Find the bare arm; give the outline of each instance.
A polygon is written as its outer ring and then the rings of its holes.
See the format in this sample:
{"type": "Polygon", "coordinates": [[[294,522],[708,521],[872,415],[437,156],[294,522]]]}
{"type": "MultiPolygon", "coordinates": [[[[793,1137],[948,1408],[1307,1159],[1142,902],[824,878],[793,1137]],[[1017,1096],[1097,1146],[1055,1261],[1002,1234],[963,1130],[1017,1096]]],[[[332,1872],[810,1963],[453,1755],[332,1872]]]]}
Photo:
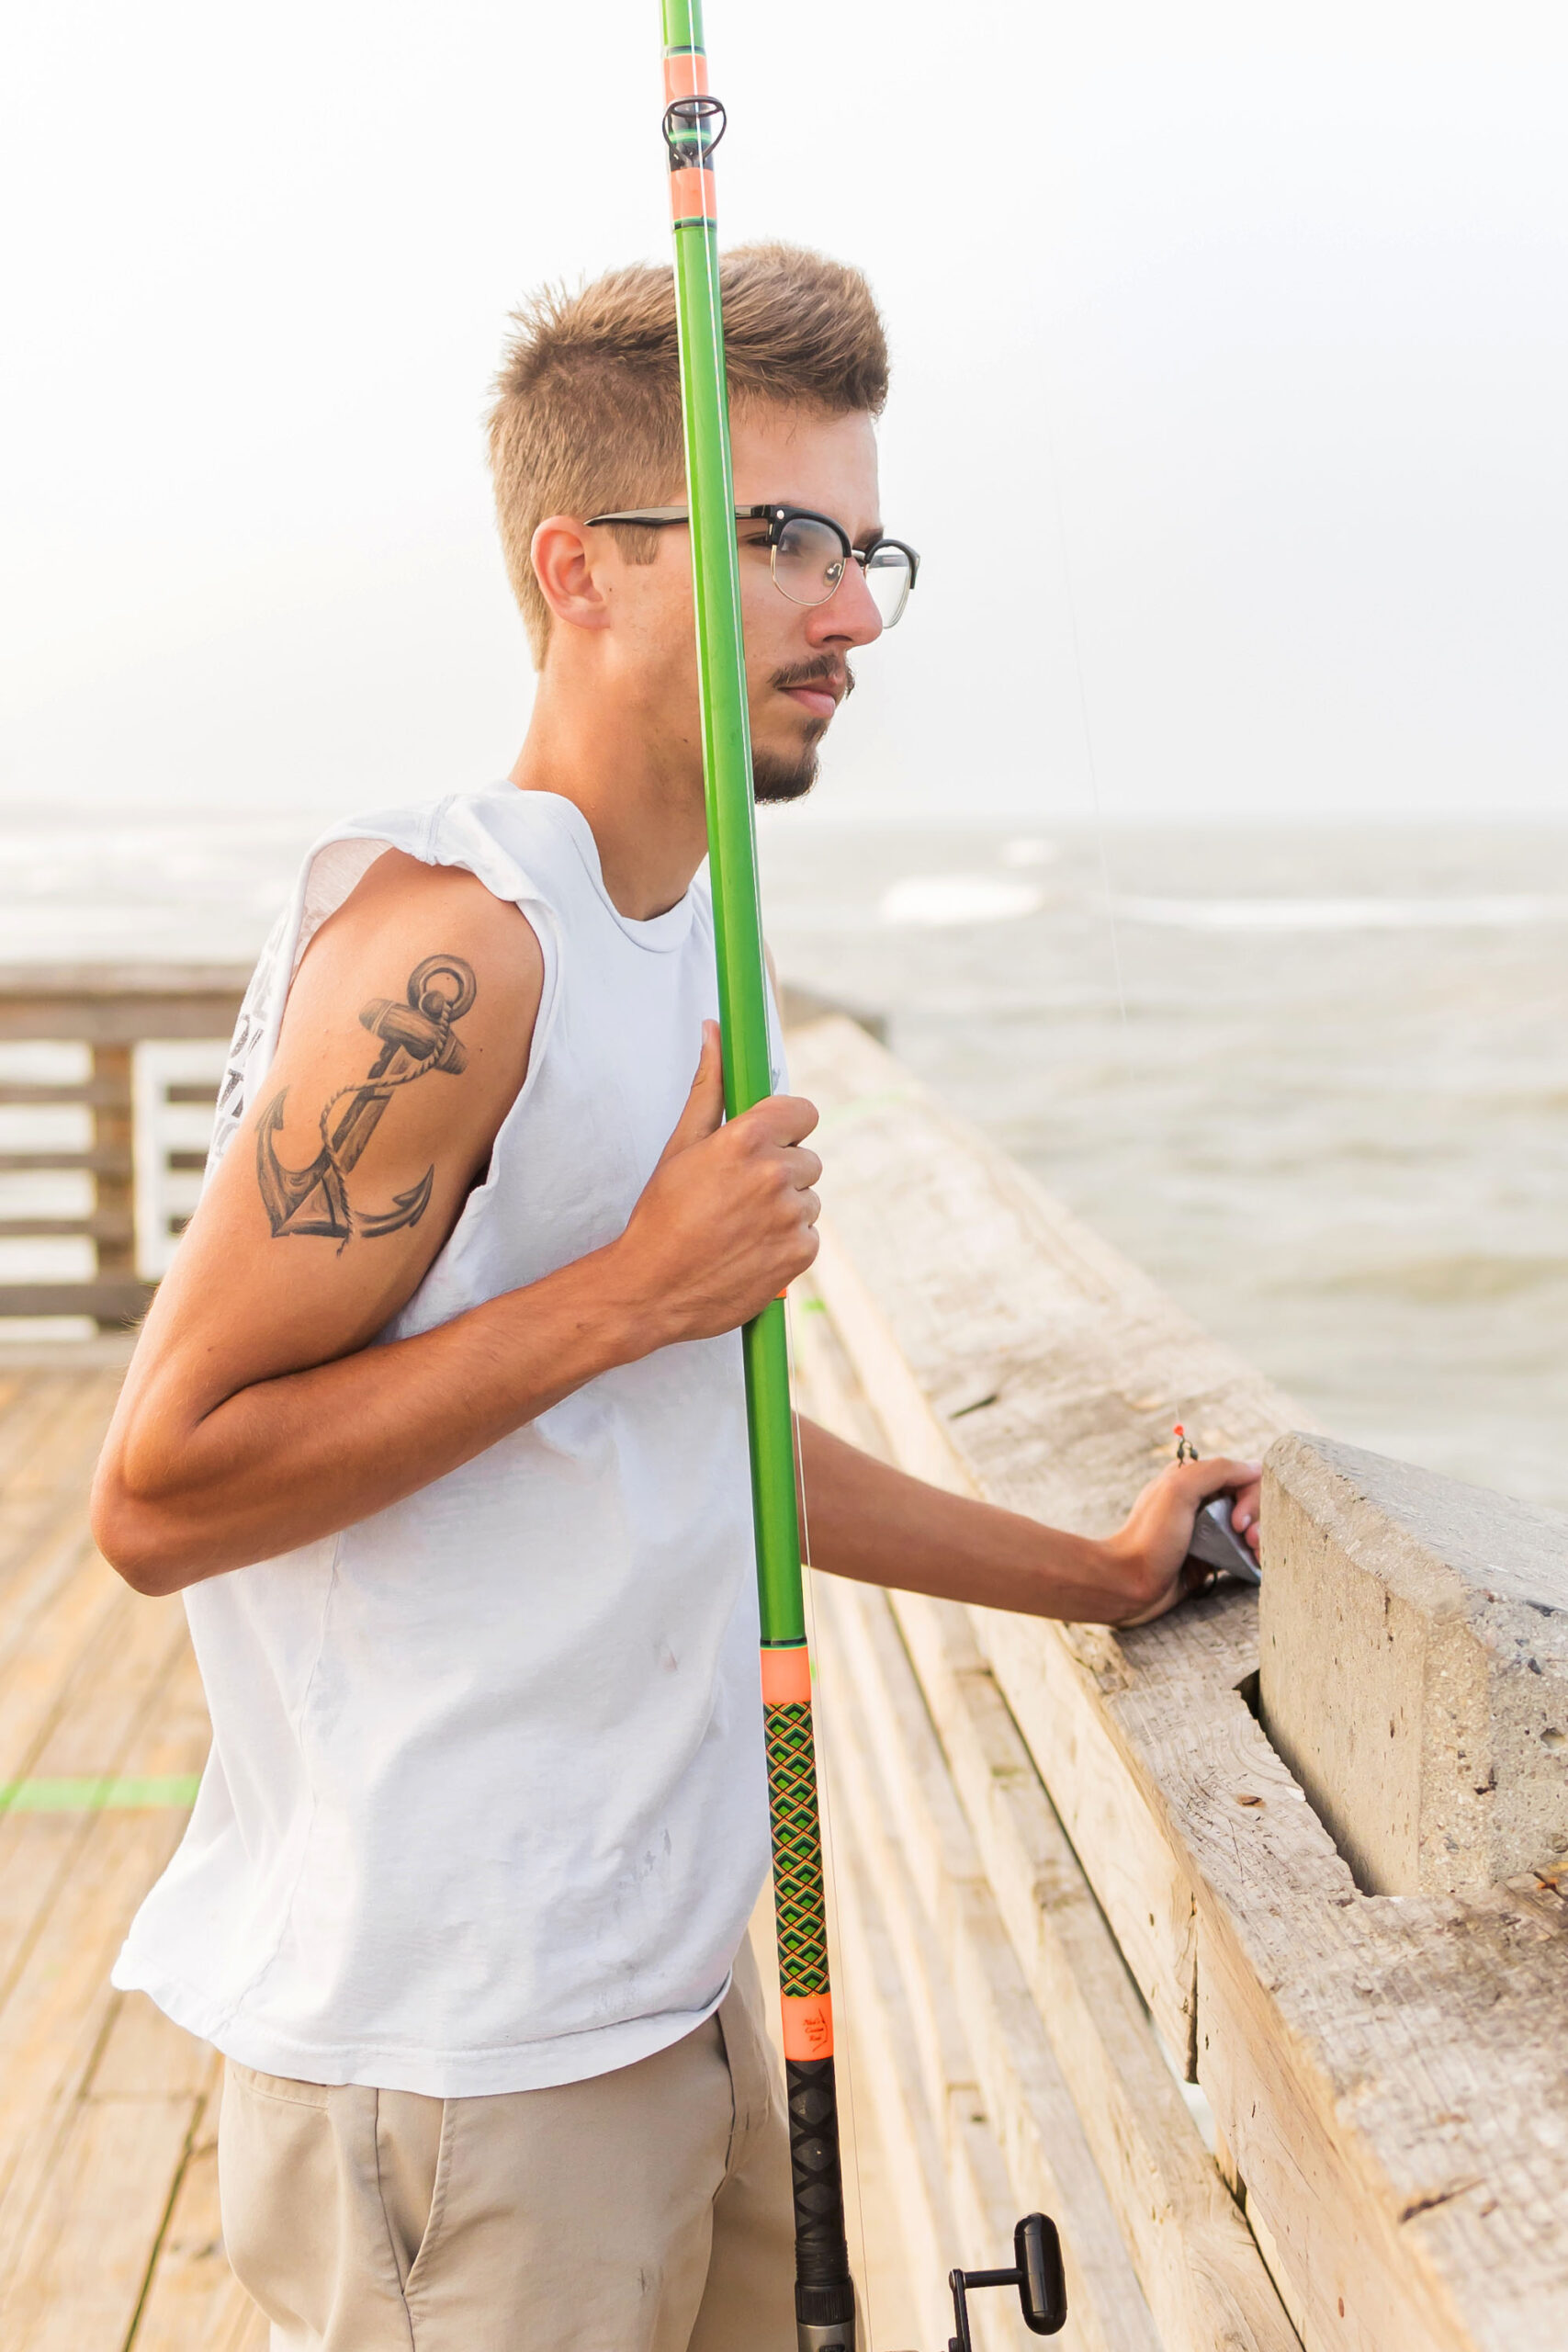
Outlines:
{"type": "Polygon", "coordinates": [[[755,1313],[815,1256],[817,1158],[800,1144],[816,1121],[809,1104],[782,1097],[724,1126],[716,1029],[710,1024],[686,1110],[623,1236],[588,1258],[411,1340],[368,1345],[420,1283],[456,1220],[524,1079],[543,980],[539,945],[523,917],[470,877],[387,853],[313,942],[298,975],[267,1083],[216,1173],[147,1321],[98,1469],[94,1529],[104,1553],[139,1589],[165,1592],[342,1529],[442,1476],[605,1370],[673,1342],[728,1330],[755,1313]]]}
{"type": "MultiPolygon", "coordinates": [[[[387,853],[312,943],[294,986],[268,1081],[216,1174],[147,1321],[98,1469],[93,1526],[104,1553],[140,1590],[166,1592],[330,1533],[391,1504],[468,1461],[604,1371],[676,1341],[722,1333],[753,1316],[815,1257],[818,1159],[802,1145],[817,1116],[809,1104],[783,1096],[724,1125],[717,1030],[709,1023],[686,1109],[622,1237],[592,1255],[416,1338],[369,1345],[418,1285],[455,1223],[525,1074],[544,973],[537,942],[522,916],[470,877],[387,853]]],[[[1257,1467],[1210,1461],[1156,1480],[1118,1537],[1100,1544],[923,1486],[803,1421],[802,1446],[813,1561],[838,1574],[1033,1613],[1129,1623],[1174,1600],[1196,1501],[1257,1467]]]]}
{"type": "Polygon", "coordinates": [[[1255,1544],[1259,1465],[1220,1458],[1173,1465],[1147,1487],[1118,1535],[1099,1541],[1057,1531],[1030,1518],[943,1491],[876,1460],[802,1417],[798,1425],[807,1546],[813,1566],[854,1579],[971,1603],[1081,1623],[1134,1623],[1158,1615],[1183,1596],[1182,1570],[1198,1505],[1227,1487],[1238,1490],[1234,1518],[1255,1544]]]}

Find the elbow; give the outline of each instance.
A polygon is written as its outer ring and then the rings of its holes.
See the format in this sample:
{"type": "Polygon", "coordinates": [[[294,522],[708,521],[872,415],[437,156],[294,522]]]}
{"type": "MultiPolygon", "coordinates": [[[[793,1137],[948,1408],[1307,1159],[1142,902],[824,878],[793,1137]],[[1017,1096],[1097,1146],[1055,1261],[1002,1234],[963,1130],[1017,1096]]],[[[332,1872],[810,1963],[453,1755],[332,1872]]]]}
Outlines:
{"type": "Polygon", "coordinates": [[[185,1557],[173,1515],[166,1506],[152,1498],[139,1495],[126,1476],[123,1464],[106,1453],[95,1478],[88,1518],[94,1541],[106,1562],[138,1593],[149,1597],[167,1597],[195,1579],[185,1557]]]}

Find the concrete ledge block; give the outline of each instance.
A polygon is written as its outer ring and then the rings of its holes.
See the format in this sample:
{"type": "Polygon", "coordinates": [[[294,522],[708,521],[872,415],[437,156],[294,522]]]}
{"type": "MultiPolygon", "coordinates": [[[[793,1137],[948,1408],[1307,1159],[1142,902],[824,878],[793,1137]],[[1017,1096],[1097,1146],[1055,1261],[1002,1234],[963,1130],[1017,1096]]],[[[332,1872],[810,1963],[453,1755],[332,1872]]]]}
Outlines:
{"type": "Polygon", "coordinates": [[[1561,1859],[1568,1849],[1568,1518],[1333,1441],[1297,1433],[1279,1439],[1268,1454],[1263,1508],[1264,1576],[1260,1595],[1260,1711],[1269,1736],[1303,1786],[1365,1892],[1401,1894],[1473,1891],[1561,1859]]]}

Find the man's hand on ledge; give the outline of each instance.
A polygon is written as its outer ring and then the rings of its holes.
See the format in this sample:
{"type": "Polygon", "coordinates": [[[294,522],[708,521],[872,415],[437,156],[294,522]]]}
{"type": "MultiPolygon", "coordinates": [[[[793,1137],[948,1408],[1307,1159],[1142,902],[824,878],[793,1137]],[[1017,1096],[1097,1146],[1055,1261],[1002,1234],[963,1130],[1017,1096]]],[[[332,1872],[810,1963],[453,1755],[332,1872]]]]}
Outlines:
{"type": "Polygon", "coordinates": [[[1156,1618],[1197,1586],[1201,1577],[1183,1573],[1196,1513],[1201,1502],[1224,1489],[1237,1491],[1233,1521],[1255,1549],[1261,1464],[1222,1458],[1173,1464],[1145,1489],[1118,1534],[1100,1541],[1050,1528],[1032,1519],[927,1485],[847,1444],[803,1417],[799,1423],[805,1525],[812,1566],[830,1573],[941,1598],[1066,1621],[1129,1626],[1156,1618]]]}
{"type": "Polygon", "coordinates": [[[1109,1541],[1106,1549],[1127,1564],[1134,1581],[1142,1580],[1156,1593],[1148,1605],[1113,1623],[1128,1627],[1150,1622],[1209,1582],[1209,1572],[1200,1565],[1186,1566],[1196,1514],[1202,1502],[1224,1491],[1235,1493],[1230,1522],[1256,1555],[1258,1548],[1258,1519],[1262,1464],[1218,1457],[1173,1463],[1142,1491],[1122,1530],[1109,1541]]]}

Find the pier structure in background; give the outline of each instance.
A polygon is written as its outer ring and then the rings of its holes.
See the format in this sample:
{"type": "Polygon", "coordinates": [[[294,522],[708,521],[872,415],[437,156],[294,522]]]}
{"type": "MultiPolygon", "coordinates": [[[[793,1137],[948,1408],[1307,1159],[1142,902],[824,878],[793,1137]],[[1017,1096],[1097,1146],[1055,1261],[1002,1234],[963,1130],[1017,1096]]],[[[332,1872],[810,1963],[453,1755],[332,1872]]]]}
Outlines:
{"type": "MultiPolygon", "coordinates": [[[[1183,1422],[1205,1452],[1267,1453],[1263,1593],[1229,1586],[1129,1633],[1023,1619],[813,1577],[814,1645],[826,1690],[823,1771],[851,2030],[846,2072],[860,2151],[871,2352],[947,2342],[941,2269],[977,2245],[1003,2247],[1021,2208],[1047,2205],[1061,2220],[1076,2345],[1107,2352],[1530,2352],[1568,2338],[1568,2092],[1558,2056],[1568,2022],[1568,1868],[1556,1846],[1568,1522],[1304,1431],[1290,1404],[921,1086],[860,1026],[797,996],[789,1006],[792,1078],[822,1109],[824,1248],[792,1311],[802,1408],[930,1480],[1093,1533],[1110,1531],[1183,1422]]],[[[85,1487],[128,1343],[101,1340],[78,1351],[0,1350],[0,2335],[10,2352],[254,2352],[264,2334],[223,2261],[214,2185],[217,2071],[209,2055],[107,1979],[123,1928],[179,1835],[208,1734],[180,1604],[133,1596],[93,1553],[85,1487]]],[[[166,1084],[177,1052],[216,1049],[238,990],[172,988],[166,973],[106,1017],[106,1046],[141,1046],[166,1084]]],[[[57,989],[25,1035],[85,1039],[79,1007],[110,993],[57,989]]],[[[1009,2352],[1018,2321],[978,2301],[971,2314],[980,2352],[1009,2352]]]]}
{"type": "Polygon", "coordinates": [[[85,1134],[69,1143],[0,1148],[0,1174],[42,1177],[60,1191],[86,1181],[88,1204],[73,1207],[52,1199],[29,1213],[0,1210],[0,1241],[75,1241],[90,1245],[92,1268],[73,1277],[0,1280],[0,1335],[6,1320],[87,1317],[104,1332],[120,1329],[140,1318],[164,1270],[183,1216],[194,1204],[222,1065],[249,974],[247,967],[79,963],[0,966],[0,1046],[46,1044],[77,1047],[82,1067],[73,1078],[0,1078],[0,1107],[85,1114],[85,1134]]]}
{"type": "MultiPolygon", "coordinates": [[[[815,1579],[830,1792],[839,1775],[854,1800],[833,1808],[849,1991],[874,2031],[855,2089],[903,2172],[895,2206],[945,2245],[986,2240],[1020,2204],[1047,2203],[1059,2222],[1082,2340],[1131,2352],[1529,2352],[1568,2339],[1568,2083],[1559,2059],[1568,2018],[1568,1905],[1546,1817],[1527,1806],[1529,1863],[1465,1893],[1369,1894],[1259,1717],[1259,1594],[1231,1585],[1127,1633],[1031,1620],[815,1579]]],[[[1111,1531],[1184,1422],[1205,1453],[1266,1454],[1262,1607],[1292,1631],[1270,1670],[1280,1690],[1295,1664],[1342,1711],[1347,1679],[1303,1653],[1333,1629],[1303,1605],[1325,1548],[1352,1544],[1362,1576],[1421,1539],[1432,1600],[1449,1604],[1485,1555],[1538,1626],[1544,1669],[1568,1589],[1568,1521],[1518,1505],[1302,1433],[1289,1403],[849,1023],[825,1020],[791,1035],[792,1080],[821,1107],[822,1249],[809,1282],[818,1311],[796,1315],[804,1408],[933,1482],[1094,1534],[1111,1531]]],[[[1494,1748],[1503,1815],[1509,1770],[1555,1769],[1562,1752],[1549,1736],[1526,1750],[1517,1707],[1494,1748]]],[[[1430,1674],[1405,1691],[1416,1717],[1449,1704],[1449,1684],[1430,1674]]],[[[1291,1724],[1303,1771],[1315,1742],[1309,1702],[1291,1724]]]]}
{"type": "MultiPolygon", "coordinates": [[[[0,1276],[0,1342],[7,1321],[88,1317],[106,1334],[131,1326],[142,1316],[197,1198],[221,1075],[250,972],[246,965],[84,963],[0,965],[0,1046],[46,1045],[75,1049],[73,1075],[11,1076],[0,1066],[0,1110],[78,1114],[78,1131],[66,1141],[24,1136],[0,1146],[0,1174],[41,1179],[38,1204],[21,1211],[0,1201],[0,1242],[77,1242],[88,1262],[79,1273],[0,1276]]],[[[812,990],[784,987],[785,1023],[848,1010],[812,990]]],[[[880,1038],[884,1024],[873,1014],[852,1011],[850,1015],[880,1038]]]]}

